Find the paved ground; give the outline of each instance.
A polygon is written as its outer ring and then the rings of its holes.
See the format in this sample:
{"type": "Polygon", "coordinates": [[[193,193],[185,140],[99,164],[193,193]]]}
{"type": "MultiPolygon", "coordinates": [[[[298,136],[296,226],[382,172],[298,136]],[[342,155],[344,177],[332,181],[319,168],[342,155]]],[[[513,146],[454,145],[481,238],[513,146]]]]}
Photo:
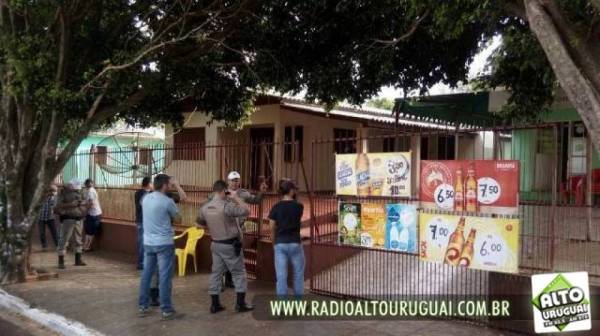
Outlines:
{"type": "MultiPolygon", "coordinates": [[[[85,256],[88,267],[74,267],[72,255],[67,256],[67,269],[60,272],[60,279],[6,286],[5,290],[24,299],[34,305],[79,321],[92,328],[109,335],[188,335],[211,334],[253,336],[285,335],[289,336],[310,334],[314,336],[325,335],[329,336],[362,334],[387,335],[436,336],[471,335],[486,336],[511,334],[493,329],[489,329],[458,322],[434,321],[286,321],[258,321],[250,314],[237,314],[233,312],[234,293],[230,290],[225,293],[222,300],[228,310],[215,316],[208,313],[209,298],[207,294],[208,274],[200,274],[174,279],[174,304],[179,311],[186,314],[182,320],[160,322],[158,309],[150,316],[143,319],[137,318],[137,295],[139,276],[132,263],[121,262],[113,255],[107,255],[100,252],[93,252],[85,256]]],[[[56,255],[49,253],[33,253],[32,262],[35,266],[55,270],[56,255]]],[[[249,284],[251,295],[272,293],[273,285],[252,281],[249,284]]],[[[12,335],[28,335],[15,330],[12,335]]],[[[10,325],[0,322],[0,327],[10,325]]],[[[12,334],[0,332],[3,336],[12,334]]]]}

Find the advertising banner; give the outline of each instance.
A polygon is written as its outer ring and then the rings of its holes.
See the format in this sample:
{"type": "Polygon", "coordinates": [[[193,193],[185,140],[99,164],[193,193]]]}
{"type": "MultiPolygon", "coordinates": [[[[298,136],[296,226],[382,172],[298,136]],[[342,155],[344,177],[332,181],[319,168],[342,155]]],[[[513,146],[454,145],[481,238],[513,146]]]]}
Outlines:
{"type": "Polygon", "coordinates": [[[420,196],[422,207],[428,209],[435,209],[451,211],[463,211],[475,213],[500,214],[510,215],[518,213],[519,175],[519,162],[512,160],[453,160],[437,161],[423,160],[421,164],[420,187],[420,196]]]}
{"type": "Polygon", "coordinates": [[[422,212],[419,217],[419,252],[422,259],[429,261],[442,262],[450,265],[474,268],[484,270],[511,273],[518,273],[519,219],[511,219],[484,217],[435,214],[426,213],[422,212]]]}
{"type": "Polygon", "coordinates": [[[336,154],[336,195],[361,196],[376,196],[411,197],[411,152],[396,152],[394,153],[371,153],[349,154],[336,154]]]}
{"type": "Polygon", "coordinates": [[[386,215],[385,242],[385,248],[389,250],[413,253],[417,252],[417,222],[418,214],[416,205],[398,204],[389,204],[385,207],[387,211],[386,215]]]}
{"type": "Polygon", "coordinates": [[[386,204],[364,203],[361,206],[361,217],[362,231],[360,235],[361,239],[361,246],[376,248],[383,248],[385,243],[386,212],[386,204]]]}
{"type": "Polygon", "coordinates": [[[351,203],[339,202],[339,240],[340,244],[359,245],[364,247],[385,249],[405,252],[416,253],[418,245],[417,228],[417,222],[418,214],[416,205],[399,204],[351,203]]]}
{"type": "Polygon", "coordinates": [[[361,221],[361,203],[347,203],[339,202],[338,222],[339,242],[341,244],[360,245],[361,221]]]}

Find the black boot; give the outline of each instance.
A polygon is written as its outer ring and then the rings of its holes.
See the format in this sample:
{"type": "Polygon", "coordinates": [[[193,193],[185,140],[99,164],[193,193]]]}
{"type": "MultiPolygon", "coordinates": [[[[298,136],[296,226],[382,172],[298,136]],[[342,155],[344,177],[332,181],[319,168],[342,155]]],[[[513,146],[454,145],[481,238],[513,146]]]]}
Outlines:
{"type": "Polygon", "coordinates": [[[236,311],[237,312],[245,312],[253,310],[254,308],[253,306],[245,302],[245,294],[247,294],[243,292],[239,292],[235,294],[237,294],[236,311]]]}
{"type": "Polygon", "coordinates": [[[159,299],[159,289],[157,288],[151,288],[150,291],[150,306],[156,306],[154,307],[160,306],[159,299]]]}
{"type": "Polygon", "coordinates": [[[75,266],[87,266],[87,264],[86,264],[82,261],[82,257],[81,253],[76,253],[75,256],[75,266]]]}
{"type": "Polygon", "coordinates": [[[58,268],[61,269],[65,269],[64,260],[64,256],[58,256],[59,260],[58,258],[58,268]]]}
{"type": "Polygon", "coordinates": [[[233,281],[231,272],[227,271],[226,273],[225,271],[225,277],[224,275],[225,282],[224,287],[229,288],[234,288],[234,283],[233,281]]]}
{"type": "Polygon", "coordinates": [[[210,309],[210,313],[214,314],[224,310],[225,308],[220,304],[219,295],[211,295],[211,301],[212,301],[210,309]]]}

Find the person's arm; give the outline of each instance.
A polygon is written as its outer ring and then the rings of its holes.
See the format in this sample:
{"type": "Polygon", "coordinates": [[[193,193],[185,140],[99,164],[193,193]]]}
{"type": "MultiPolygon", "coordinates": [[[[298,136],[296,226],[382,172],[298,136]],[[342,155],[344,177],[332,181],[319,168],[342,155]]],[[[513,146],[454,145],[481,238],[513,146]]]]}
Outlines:
{"type": "Polygon", "coordinates": [[[277,229],[276,225],[276,221],[272,219],[269,219],[270,228],[271,234],[271,241],[274,242],[275,242],[276,234],[276,229],[277,229]]]}
{"type": "Polygon", "coordinates": [[[183,202],[187,200],[187,196],[185,192],[181,187],[180,183],[179,182],[175,177],[171,177],[171,181],[174,185],[178,193],[180,200],[180,202],[183,202]]]}
{"type": "Polygon", "coordinates": [[[199,208],[198,214],[196,218],[196,225],[204,229],[208,229],[206,221],[202,213],[202,207],[199,208]]]}
{"type": "Polygon", "coordinates": [[[225,215],[232,217],[246,217],[249,215],[250,211],[248,205],[245,204],[236,197],[231,197],[229,202],[226,202],[225,209],[224,207],[225,215]]]}
{"type": "Polygon", "coordinates": [[[181,224],[182,222],[182,217],[175,203],[172,199],[169,199],[169,203],[167,209],[171,218],[173,224],[181,224]]]}
{"type": "Polygon", "coordinates": [[[238,196],[245,202],[249,204],[259,204],[263,201],[264,195],[268,188],[267,184],[263,182],[260,186],[259,192],[256,194],[252,194],[244,189],[242,192],[238,193],[238,196]]]}

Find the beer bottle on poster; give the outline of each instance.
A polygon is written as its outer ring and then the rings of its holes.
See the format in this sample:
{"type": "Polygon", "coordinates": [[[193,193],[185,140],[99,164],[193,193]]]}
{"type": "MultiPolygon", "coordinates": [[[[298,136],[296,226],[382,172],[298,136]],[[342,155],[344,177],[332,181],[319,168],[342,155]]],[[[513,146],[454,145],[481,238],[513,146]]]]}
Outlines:
{"type": "Polygon", "coordinates": [[[355,164],[356,177],[357,195],[360,196],[369,196],[370,182],[370,178],[369,159],[366,153],[357,154],[357,158],[355,164]]]}
{"type": "Polygon", "coordinates": [[[444,263],[455,266],[458,265],[459,260],[461,252],[462,251],[464,242],[465,242],[464,235],[465,218],[461,217],[458,224],[456,229],[450,236],[444,259],[444,263]]]}
{"type": "Polygon", "coordinates": [[[462,250],[461,255],[459,259],[459,264],[460,266],[469,267],[472,261],[472,259],[474,255],[474,242],[476,233],[476,229],[471,229],[467,238],[467,240],[462,250]]]}
{"type": "Polygon", "coordinates": [[[466,186],[465,187],[466,191],[465,200],[465,210],[468,212],[477,212],[478,208],[477,192],[477,181],[476,177],[475,166],[473,162],[471,162],[468,167],[467,172],[466,186]]]}
{"type": "Polygon", "coordinates": [[[463,175],[462,169],[458,169],[456,172],[456,180],[454,188],[454,210],[457,211],[464,211],[464,186],[463,175]]]}

